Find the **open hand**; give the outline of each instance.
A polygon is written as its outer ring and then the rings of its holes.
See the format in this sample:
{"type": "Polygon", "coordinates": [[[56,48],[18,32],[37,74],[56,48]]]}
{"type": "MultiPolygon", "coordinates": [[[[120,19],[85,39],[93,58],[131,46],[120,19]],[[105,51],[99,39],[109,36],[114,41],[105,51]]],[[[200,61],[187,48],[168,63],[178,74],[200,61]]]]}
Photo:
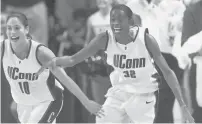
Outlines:
{"type": "Polygon", "coordinates": [[[86,108],[90,113],[95,115],[100,118],[103,116],[104,116],[104,110],[103,110],[101,105],[91,100],[90,100],[87,106],[86,107],[86,108]]]}

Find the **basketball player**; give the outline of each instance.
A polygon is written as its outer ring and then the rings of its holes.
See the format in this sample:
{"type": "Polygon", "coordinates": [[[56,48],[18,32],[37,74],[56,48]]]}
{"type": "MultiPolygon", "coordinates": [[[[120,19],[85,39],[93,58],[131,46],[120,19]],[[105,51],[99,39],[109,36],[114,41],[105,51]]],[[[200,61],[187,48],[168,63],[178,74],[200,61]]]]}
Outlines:
{"type": "Polygon", "coordinates": [[[73,80],[68,77],[65,73],[63,69],[57,68],[54,70],[50,70],[46,69],[40,76],[36,75],[37,70],[44,64],[55,57],[51,50],[35,41],[32,40],[29,32],[28,21],[25,15],[18,13],[12,13],[8,17],[6,21],[7,28],[7,32],[8,39],[2,42],[1,47],[2,67],[5,75],[10,85],[12,97],[17,104],[17,108],[18,118],[21,123],[50,123],[54,122],[62,108],[63,102],[63,88],[60,83],[56,81],[53,75],[69,90],[78,98],[87,109],[90,112],[99,116],[99,113],[97,113],[101,107],[100,105],[88,99],[79,88],[73,80]]]}
{"type": "MultiPolygon", "coordinates": [[[[105,100],[104,94],[105,95],[109,87],[111,86],[109,76],[106,74],[108,74],[107,69],[108,66],[103,62],[104,55],[104,51],[99,51],[99,52],[90,58],[87,60],[89,60],[88,63],[90,70],[90,76],[91,84],[93,99],[100,104],[103,104],[105,100]]],[[[111,0],[96,0],[97,4],[99,10],[91,15],[88,19],[87,25],[86,42],[86,46],[92,39],[92,38],[101,33],[106,31],[110,29],[110,16],[111,4],[111,0]]]]}
{"type": "Polygon", "coordinates": [[[96,122],[100,123],[104,122],[125,123],[123,122],[144,123],[153,123],[155,118],[155,112],[156,98],[155,94],[158,90],[158,85],[155,79],[152,78],[152,75],[155,70],[153,66],[153,61],[158,65],[170,87],[178,100],[185,120],[192,123],[194,121],[184,102],[180,89],[180,87],[175,75],[171,69],[170,69],[162,56],[156,41],[153,37],[149,34],[147,29],[140,27],[131,27],[132,17],[132,11],[126,5],[120,4],[113,7],[110,13],[110,19],[111,31],[102,33],[94,38],[90,43],[90,44],[74,55],[72,56],[67,56],[56,58],[51,61],[45,66],[39,70],[39,74],[43,72],[43,68],[55,68],[55,66],[60,66],[67,67],[72,66],[95,54],[99,49],[104,49],[107,54],[107,63],[114,67],[114,71],[110,75],[112,86],[108,91],[106,95],[107,98],[103,106],[105,116],[100,118],[96,118],[96,122]]]}

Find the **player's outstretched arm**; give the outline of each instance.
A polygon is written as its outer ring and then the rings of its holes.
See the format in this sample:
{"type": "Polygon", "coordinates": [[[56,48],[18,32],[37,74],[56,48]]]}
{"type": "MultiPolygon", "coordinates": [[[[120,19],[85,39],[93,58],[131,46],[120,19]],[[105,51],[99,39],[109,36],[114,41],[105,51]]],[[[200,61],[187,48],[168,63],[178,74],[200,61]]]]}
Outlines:
{"type": "Polygon", "coordinates": [[[182,111],[185,121],[188,121],[190,123],[194,123],[194,120],[187,108],[186,104],[185,103],[182,95],[180,86],[175,74],[169,67],[167,63],[162,55],[160,51],[160,49],[156,41],[150,34],[146,34],[146,43],[148,47],[148,49],[151,53],[154,60],[157,65],[161,70],[165,79],[169,86],[172,90],[179,103],[181,107],[182,111]]]}
{"type": "Polygon", "coordinates": [[[108,42],[107,43],[108,39],[108,35],[105,31],[104,33],[102,33],[98,35],[90,41],[91,42],[87,45],[81,50],[72,56],[65,56],[56,58],[55,63],[56,66],[69,67],[73,66],[92,56],[96,54],[99,50],[104,49],[105,49],[106,46],[108,42]]]}
{"type": "Polygon", "coordinates": [[[50,59],[50,61],[47,61],[39,70],[36,74],[39,75],[47,68],[54,70],[54,68],[58,66],[63,67],[71,67],[75,65],[92,56],[96,54],[99,50],[103,49],[107,46],[108,40],[108,36],[107,32],[105,32],[98,35],[94,38],[93,37],[92,41],[81,50],[72,56],[55,57],[50,59]]]}
{"type": "MultiPolygon", "coordinates": [[[[101,105],[97,104],[97,103],[90,100],[88,98],[81,90],[78,86],[65,72],[61,67],[56,67],[54,70],[50,70],[68,90],[75,95],[86,108],[89,112],[98,116],[98,117],[101,116],[102,112],[101,109],[101,105]]],[[[44,46],[40,46],[38,51],[37,53],[37,57],[39,61],[42,65],[45,64],[53,58],[55,57],[55,56],[51,50],[44,46]]]]}

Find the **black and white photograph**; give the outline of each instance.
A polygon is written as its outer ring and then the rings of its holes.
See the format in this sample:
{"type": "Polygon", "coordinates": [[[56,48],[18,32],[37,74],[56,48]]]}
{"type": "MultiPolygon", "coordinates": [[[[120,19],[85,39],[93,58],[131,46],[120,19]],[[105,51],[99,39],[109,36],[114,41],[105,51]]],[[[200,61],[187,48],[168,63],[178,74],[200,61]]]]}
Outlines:
{"type": "Polygon", "coordinates": [[[1,64],[0,85],[1,90],[0,105],[0,123],[20,123],[24,124],[39,123],[119,123],[149,124],[162,123],[172,123],[176,124],[183,123],[202,123],[202,0],[1,0],[1,15],[0,60],[1,64]]]}

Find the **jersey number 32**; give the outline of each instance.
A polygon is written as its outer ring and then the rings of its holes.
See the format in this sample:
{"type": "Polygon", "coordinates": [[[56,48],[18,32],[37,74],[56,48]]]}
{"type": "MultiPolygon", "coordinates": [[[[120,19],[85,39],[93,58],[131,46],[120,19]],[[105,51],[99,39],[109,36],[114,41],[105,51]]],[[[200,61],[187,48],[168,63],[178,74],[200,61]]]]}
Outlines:
{"type": "Polygon", "coordinates": [[[122,73],[124,73],[124,77],[129,78],[129,77],[132,78],[136,78],[136,75],[135,70],[127,70],[122,73]]]}

